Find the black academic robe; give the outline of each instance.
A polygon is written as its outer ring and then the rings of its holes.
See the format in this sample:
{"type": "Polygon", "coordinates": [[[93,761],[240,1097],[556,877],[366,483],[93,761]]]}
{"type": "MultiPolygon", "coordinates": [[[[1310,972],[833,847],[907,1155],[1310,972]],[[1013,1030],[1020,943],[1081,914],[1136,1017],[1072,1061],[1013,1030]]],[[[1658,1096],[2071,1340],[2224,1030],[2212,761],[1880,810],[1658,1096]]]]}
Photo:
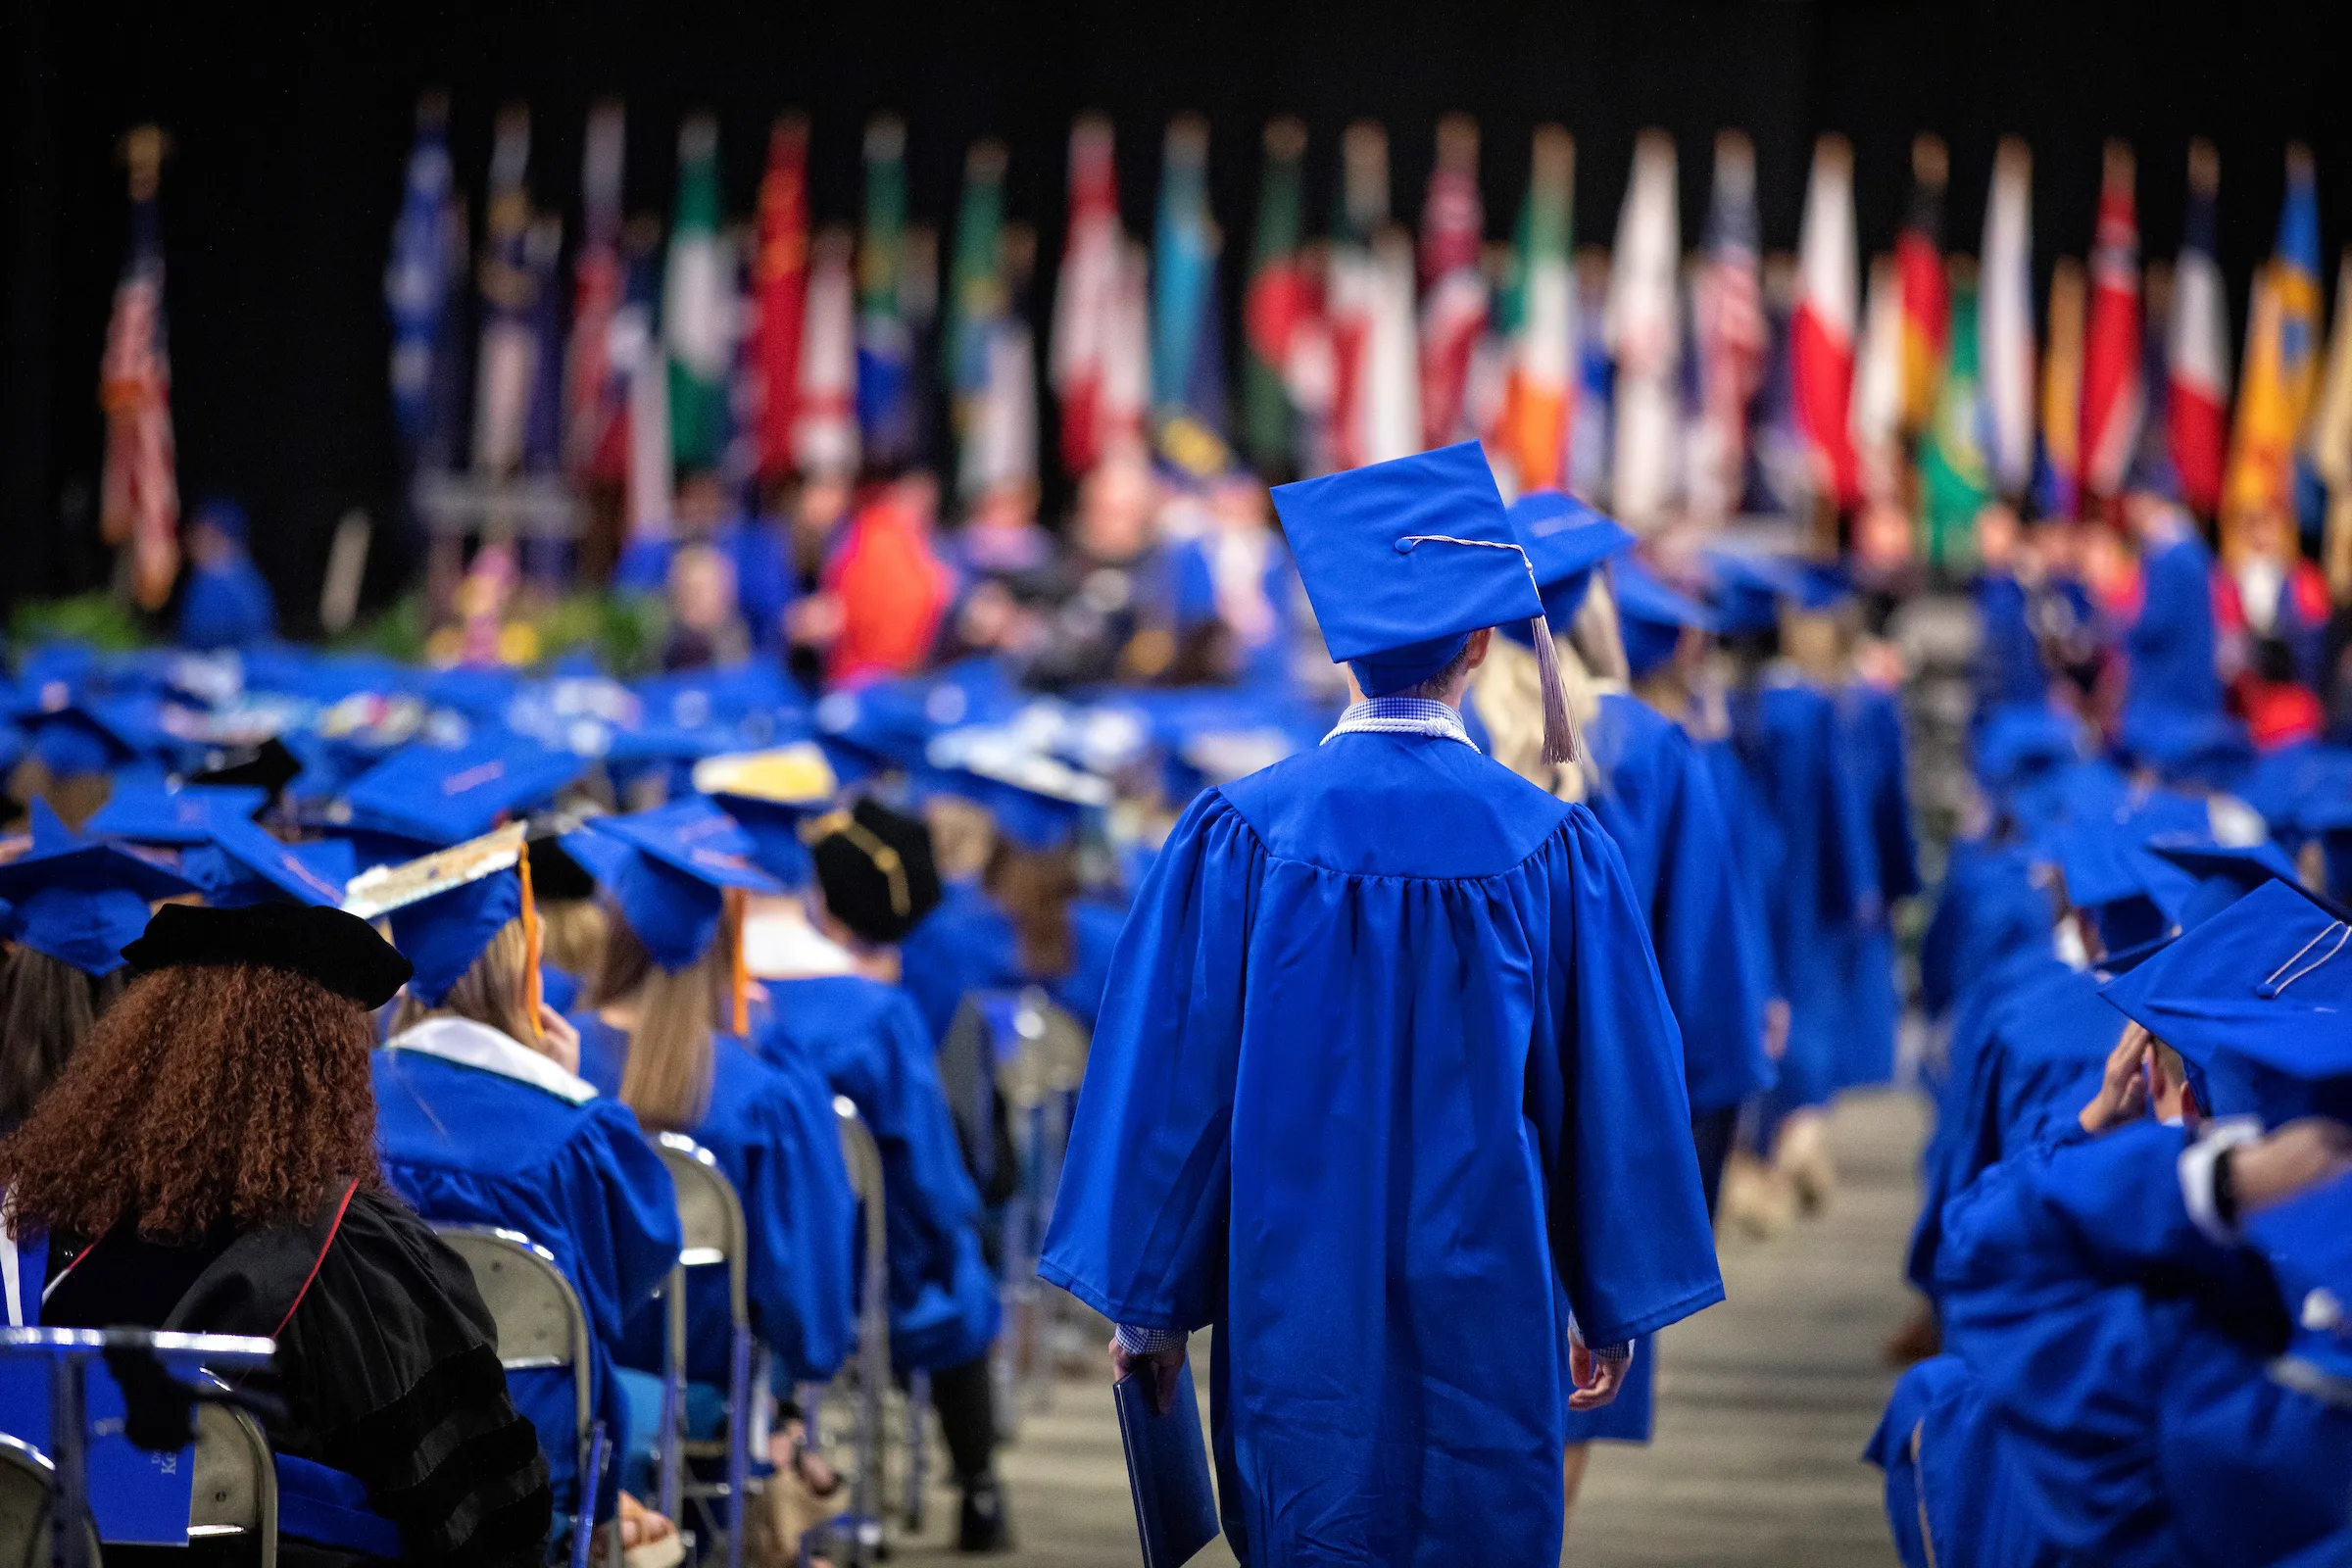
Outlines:
{"type": "Polygon", "coordinates": [[[509,1399],[492,1321],[465,1262],[395,1198],[341,1185],[310,1222],[239,1232],[225,1225],[185,1246],[149,1243],[123,1225],[86,1249],[61,1240],[49,1250],[56,1281],[41,1308],[45,1326],[130,1327],[270,1337],[278,1344],[274,1366],[246,1380],[248,1387],[282,1399],[286,1413],[267,1431],[274,1449],[344,1472],[365,1484],[370,1507],[400,1527],[404,1560],[535,1566],[550,1526],[552,1498],[535,1433],[509,1399]]]}

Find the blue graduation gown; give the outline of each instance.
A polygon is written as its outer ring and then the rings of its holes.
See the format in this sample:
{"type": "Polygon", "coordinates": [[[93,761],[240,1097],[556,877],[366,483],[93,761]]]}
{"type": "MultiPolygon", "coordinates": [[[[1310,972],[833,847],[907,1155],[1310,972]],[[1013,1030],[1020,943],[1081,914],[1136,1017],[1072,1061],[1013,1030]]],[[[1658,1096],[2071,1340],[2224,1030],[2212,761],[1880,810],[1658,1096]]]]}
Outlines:
{"type": "MultiPolygon", "coordinates": [[[[782,614],[793,603],[795,586],[788,554],[776,528],[757,519],[738,519],[721,526],[710,538],[711,545],[729,558],[736,574],[738,612],[756,650],[771,651],[782,645],[782,614]]],[[[665,594],[676,542],[670,539],[648,539],[627,546],[615,567],[613,581],[616,588],[656,595],[665,594]]]]}
{"type": "Polygon", "coordinates": [[[1569,1310],[1593,1344],[1632,1340],[1722,1298],[1690,1129],[1679,1039],[1620,855],[1585,808],[1560,803],[1460,742],[1415,735],[1351,733],[1196,799],[1171,833],[1120,939],[1040,1272],[1120,1323],[1190,1330],[1217,1325],[1210,1376],[1226,1534],[1243,1562],[1416,1565],[1553,1561],[1560,1542],[1569,1310]]]}
{"type": "Polygon", "coordinates": [[[1913,1365],[1899,1379],[1863,1457],[1884,1470],[1888,1523],[1900,1561],[1908,1568],[2025,1568],[2042,1559],[2033,1543],[2034,1529],[2018,1507],[2016,1488],[2009,1486],[1995,1411],[1960,1358],[1944,1354],[1913,1365]]]}
{"type": "MultiPolygon", "coordinates": [[[[1687,1089],[1693,1116],[1728,1108],[1774,1082],[1774,1066],[1764,1050],[1763,1010],[1769,995],[1763,932],[1753,919],[1729,846],[1730,831],[1707,765],[1682,727],[1632,696],[1608,692],[1584,735],[1604,777],[1587,804],[1623,856],[1637,906],[1645,911],[1660,973],[1683,1042],[1687,1089]]],[[[1642,1344],[1617,1398],[1599,1410],[1567,1414],[1567,1441],[1649,1442],[1654,1424],[1655,1347],[1642,1344]]]]}
{"type": "Polygon", "coordinates": [[[2050,675],[2043,663],[2039,643],[2031,622],[2027,591],[2014,575],[2004,570],[1988,570],[1979,579],[1974,593],[1983,630],[1974,672],[1980,712],[2007,704],[2040,705],[2048,700],[2050,675]]]}
{"type": "Polygon", "coordinates": [[[1841,1085],[1849,1008],[1851,960],[1843,946],[1847,928],[1866,913],[1872,885],[1862,812],[1856,808],[1852,779],[1840,760],[1841,735],[1837,704],[1822,692],[1801,684],[1768,684],[1735,699],[1733,710],[1741,760],[1753,782],[1758,806],[1778,827],[1780,858],[1765,882],[1768,927],[1776,947],[1777,966],[1790,1008],[1789,1035],[1772,1102],[1784,1109],[1824,1104],[1841,1085]]]}
{"type": "Polygon", "coordinates": [[[1900,1006],[1896,984],[1895,943],[1890,917],[1894,904],[1922,890],[1910,818],[1901,716],[1893,695],[1856,683],[1837,697],[1840,758],[1845,767],[1856,830],[1858,884],[1866,891],[1854,917],[1836,931],[1847,1023],[1838,1036],[1838,1088],[1883,1085],[1892,1080],[1900,1006]]]}
{"type": "MultiPolygon", "coordinates": [[[[595,1344],[592,1383],[596,1409],[615,1446],[628,1438],[627,1405],[611,1366],[626,1322],[663,1283],[682,1247],[672,1182],[626,1107],[602,1096],[575,1102],[528,1082],[413,1051],[381,1050],[371,1063],[385,1179],[404,1200],[430,1222],[499,1226],[521,1233],[552,1253],[580,1298],[595,1344]]],[[[572,1387],[568,1372],[559,1376],[517,1374],[510,1379],[516,1405],[540,1430],[560,1506],[576,1485],[572,1387]]],[[[618,1471],[609,1468],[597,1517],[609,1515],[618,1471]]]]}
{"type": "Polygon", "coordinates": [[[1009,916],[974,882],[950,882],[941,905],[922,920],[903,944],[906,992],[913,998],[936,1044],[944,1038],[964,996],[975,991],[1013,990],[1039,984],[1085,1027],[1094,1028],[1125,912],[1093,897],[1074,900],[1070,907],[1075,961],[1069,974],[1058,976],[1034,975],[1020,961],[1016,935],[1009,916]]]}
{"type": "Polygon", "coordinates": [[[269,641],[275,634],[274,602],[270,587],[250,559],[240,554],[227,562],[194,569],[183,587],[177,629],[179,642],[189,647],[209,651],[243,647],[269,641]]]}
{"type": "MultiPolygon", "coordinates": [[[[798,1063],[764,1061],[733,1036],[715,1035],[710,1107],[687,1135],[710,1153],[735,1189],[745,1214],[748,1242],[747,1295],[754,1335],[773,1352],[778,1386],[830,1379],[855,1344],[855,1203],[828,1089],[820,1077],[798,1063]]],[[[725,1270],[711,1266],[689,1271],[686,1370],[695,1382],[725,1384],[731,1335],[725,1270]]],[[[607,1095],[617,1095],[628,1047],[626,1035],[586,1010],[570,1018],[580,1036],[581,1074],[607,1095]]],[[[653,1302],[631,1316],[619,1354],[622,1364],[657,1372],[661,1367],[664,1313],[653,1302]]]]}
{"type": "Polygon", "coordinates": [[[837,975],[765,982],[771,1011],[754,1038],[763,1059],[814,1069],[834,1091],[852,1099],[876,1140],[884,1169],[893,1366],[930,1371],[961,1364],[982,1355],[1000,1331],[999,1284],[982,1255],[979,1228],[981,1198],[966,1169],[939,1078],[931,1037],[919,1012],[905,992],[860,975],[837,975]]]}
{"type": "Polygon", "coordinates": [[[1997,1410],[2020,1505],[2070,1559],[2121,1565],[2268,1563],[2346,1528],[2352,1483],[2352,1412],[2278,1384],[2266,1371],[2288,1327],[2267,1269],[2253,1251],[2211,1242],[2190,1221],[2176,1173],[2185,1132],[2143,1121],[2096,1139],[2040,1150],[2001,1162],[1952,1205],[1940,1270],[1947,1337],[1997,1410]]]}

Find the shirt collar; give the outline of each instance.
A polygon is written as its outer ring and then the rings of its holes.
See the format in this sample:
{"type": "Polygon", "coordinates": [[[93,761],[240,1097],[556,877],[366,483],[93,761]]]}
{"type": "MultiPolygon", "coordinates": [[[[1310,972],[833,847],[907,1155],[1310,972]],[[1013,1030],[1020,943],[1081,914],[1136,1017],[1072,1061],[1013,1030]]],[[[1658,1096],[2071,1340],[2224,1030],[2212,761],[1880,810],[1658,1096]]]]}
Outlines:
{"type": "Polygon", "coordinates": [[[598,1097],[598,1091],[584,1080],[499,1030],[471,1019],[447,1016],[430,1018],[392,1038],[385,1049],[413,1052],[503,1076],[541,1089],[576,1105],[598,1097]]]}
{"type": "Polygon", "coordinates": [[[1478,750],[1470,738],[1459,711],[1449,705],[1427,699],[1400,697],[1384,697],[1361,700],[1348,707],[1325,740],[1347,733],[1407,733],[1453,740],[1478,750]]]}

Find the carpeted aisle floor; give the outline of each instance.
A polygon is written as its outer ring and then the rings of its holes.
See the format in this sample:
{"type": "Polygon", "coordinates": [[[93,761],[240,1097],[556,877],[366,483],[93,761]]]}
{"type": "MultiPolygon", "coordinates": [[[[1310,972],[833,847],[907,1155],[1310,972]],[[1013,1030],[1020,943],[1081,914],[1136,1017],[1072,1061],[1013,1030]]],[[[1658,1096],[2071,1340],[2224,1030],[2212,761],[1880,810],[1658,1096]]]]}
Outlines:
{"type": "MultiPolygon", "coordinates": [[[[1879,1349],[1912,1308],[1899,1272],[1915,1203],[1914,1172],[1924,1119],[1911,1097],[1889,1094],[1849,1099],[1832,1123],[1840,1183],[1826,1213],[1770,1245],[1726,1237],[1722,1253],[1730,1298],[1666,1336],[1656,1444],[1645,1449],[1606,1446],[1594,1456],[1562,1562],[1587,1568],[1883,1568],[1893,1560],[1881,1506],[1880,1475],[1857,1458],[1892,1382],[1879,1349]]],[[[1132,1513],[1107,1392],[1101,1383],[1065,1380],[1049,1411],[1029,1413],[1003,1463],[1021,1542],[1005,1562],[1049,1568],[1103,1568],[1137,1561],[1132,1513]]],[[[906,1543],[895,1562],[968,1561],[950,1551],[956,1497],[939,1489],[923,1541],[906,1543]]],[[[1232,1563],[1221,1543],[1195,1560],[1202,1568],[1232,1563]]]]}

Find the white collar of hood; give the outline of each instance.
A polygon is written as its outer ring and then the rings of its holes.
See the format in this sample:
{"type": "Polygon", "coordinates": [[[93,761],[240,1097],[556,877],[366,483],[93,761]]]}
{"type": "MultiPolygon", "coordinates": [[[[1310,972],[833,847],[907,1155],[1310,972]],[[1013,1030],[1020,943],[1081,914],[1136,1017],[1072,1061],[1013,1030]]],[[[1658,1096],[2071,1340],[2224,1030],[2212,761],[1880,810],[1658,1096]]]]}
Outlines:
{"type": "Polygon", "coordinates": [[[598,1091],[586,1081],[494,1027],[467,1018],[444,1016],[427,1019],[389,1040],[386,1049],[418,1053],[461,1065],[487,1071],[544,1090],[576,1105],[598,1097],[598,1091]]]}

